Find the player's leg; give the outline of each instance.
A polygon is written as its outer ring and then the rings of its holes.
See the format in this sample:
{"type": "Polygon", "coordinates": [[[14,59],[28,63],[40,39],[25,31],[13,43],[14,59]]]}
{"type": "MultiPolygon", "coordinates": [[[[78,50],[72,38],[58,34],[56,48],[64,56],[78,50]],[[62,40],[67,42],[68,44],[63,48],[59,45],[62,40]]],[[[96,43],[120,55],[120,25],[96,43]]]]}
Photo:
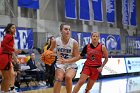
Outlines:
{"type": "Polygon", "coordinates": [[[99,77],[99,73],[97,69],[98,68],[90,67],[90,70],[92,74],[91,75],[89,79],[88,80],[88,81],[85,91],[86,89],[85,93],[89,93],[89,92],[94,84],[98,78],[99,77]]]}
{"type": "Polygon", "coordinates": [[[53,93],[60,93],[61,88],[61,84],[63,80],[64,76],[64,71],[62,69],[58,68],[57,68],[55,72],[55,81],[54,86],[53,93]]]}
{"type": "Polygon", "coordinates": [[[86,80],[90,74],[90,72],[89,67],[84,65],[83,69],[82,70],[80,78],[75,86],[73,90],[73,93],[78,93],[78,92],[83,84],[84,84],[86,80]]]}
{"type": "Polygon", "coordinates": [[[11,71],[11,76],[10,74],[11,81],[10,86],[12,91],[14,88],[15,79],[17,74],[14,70],[12,66],[11,71]]]}
{"type": "Polygon", "coordinates": [[[85,74],[81,74],[81,75],[77,83],[74,88],[72,93],[78,93],[78,91],[79,91],[81,87],[85,82],[88,77],[89,76],[85,74]]]}
{"type": "Polygon", "coordinates": [[[1,71],[2,73],[2,77],[1,90],[5,92],[8,92],[10,85],[11,81],[11,77],[9,76],[11,73],[11,69],[7,70],[3,70],[1,71]]]}
{"type": "Polygon", "coordinates": [[[85,91],[85,93],[89,93],[89,92],[96,81],[97,80],[93,80],[89,78],[88,81],[85,91]]]}
{"type": "Polygon", "coordinates": [[[72,80],[76,74],[76,69],[72,68],[70,68],[66,70],[65,77],[66,89],[67,93],[72,93],[72,83],[73,85],[72,80]]]}

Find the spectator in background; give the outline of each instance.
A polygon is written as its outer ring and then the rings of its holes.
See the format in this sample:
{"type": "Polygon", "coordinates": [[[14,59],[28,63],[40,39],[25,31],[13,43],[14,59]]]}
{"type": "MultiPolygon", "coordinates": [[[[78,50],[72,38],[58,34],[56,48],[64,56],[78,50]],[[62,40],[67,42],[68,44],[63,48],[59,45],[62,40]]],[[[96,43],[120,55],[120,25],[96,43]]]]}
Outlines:
{"type": "Polygon", "coordinates": [[[37,69],[37,67],[35,61],[35,53],[31,53],[30,55],[30,59],[28,60],[27,65],[30,66],[30,70],[37,69]]]}
{"type": "MultiPolygon", "coordinates": [[[[54,63],[55,65],[56,59],[55,62],[54,61],[52,65],[45,64],[46,72],[46,79],[47,77],[46,85],[52,87],[53,87],[54,83],[55,71],[54,63]]],[[[48,38],[47,42],[44,47],[44,51],[48,50],[50,47],[52,40],[54,40],[54,36],[50,36],[52,37],[48,38]]]]}
{"type": "MultiPolygon", "coordinates": [[[[27,62],[27,66],[31,67],[29,68],[31,69],[25,72],[29,73],[30,75],[34,75],[32,76],[36,75],[36,79],[39,83],[39,81],[44,81],[45,79],[44,80],[45,76],[44,75],[45,73],[38,68],[37,65],[36,61],[35,60],[35,53],[31,53],[30,56],[30,58],[27,62]]],[[[38,61],[38,63],[39,63],[39,62],[38,61]]]]}
{"type": "Polygon", "coordinates": [[[43,52],[49,49],[51,44],[51,40],[55,39],[54,38],[54,36],[52,36],[48,38],[46,43],[45,44],[43,48],[43,52]]]}

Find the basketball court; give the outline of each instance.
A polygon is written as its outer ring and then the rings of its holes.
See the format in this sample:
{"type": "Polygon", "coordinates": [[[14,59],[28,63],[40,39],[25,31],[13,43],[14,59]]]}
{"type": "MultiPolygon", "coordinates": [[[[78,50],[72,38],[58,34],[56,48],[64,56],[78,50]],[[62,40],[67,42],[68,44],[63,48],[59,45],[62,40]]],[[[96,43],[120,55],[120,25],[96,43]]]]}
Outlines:
{"type": "MultiPolygon", "coordinates": [[[[101,79],[97,81],[91,90],[90,93],[140,93],[140,76],[121,76],[123,77],[119,77],[107,78],[101,79]]],[[[28,87],[23,87],[17,91],[21,92],[19,93],[53,93],[53,88],[51,87],[52,88],[45,86],[32,86],[28,87]]],[[[85,88],[86,86],[86,82],[81,88],[79,92],[80,93],[84,93],[85,88]]],[[[66,93],[66,91],[65,86],[62,86],[61,89],[61,93],[66,93]]],[[[73,87],[74,87],[76,82],[74,82],[73,87]]]]}

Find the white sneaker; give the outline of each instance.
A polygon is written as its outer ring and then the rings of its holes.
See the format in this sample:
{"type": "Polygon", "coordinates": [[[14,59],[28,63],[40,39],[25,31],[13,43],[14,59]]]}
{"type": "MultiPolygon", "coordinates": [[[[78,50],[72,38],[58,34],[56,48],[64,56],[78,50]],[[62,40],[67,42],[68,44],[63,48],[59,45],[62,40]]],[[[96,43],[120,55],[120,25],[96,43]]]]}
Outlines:
{"type": "Polygon", "coordinates": [[[45,85],[41,82],[39,82],[39,85],[43,86],[45,85]]]}
{"type": "Polygon", "coordinates": [[[11,91],[9,92],[12,93],[18,93],[20,92],[16,92],[18,91],[14,89],[11,91]]]}
{"type": "Polygon", "coordinates": [[[41,82],[45,85],[46,85],[46,82],[45,81],[41,82]]]}

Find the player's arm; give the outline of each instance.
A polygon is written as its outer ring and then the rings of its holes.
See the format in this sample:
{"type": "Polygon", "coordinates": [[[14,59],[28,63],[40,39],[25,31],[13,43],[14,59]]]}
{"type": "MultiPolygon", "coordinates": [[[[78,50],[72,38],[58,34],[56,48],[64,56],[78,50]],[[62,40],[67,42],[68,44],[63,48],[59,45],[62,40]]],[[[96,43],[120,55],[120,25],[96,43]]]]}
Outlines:
{"type": "Polygon", "coordinates": [[[100,73],[107,62],[108,60],[108,53],[106,48],[103,44],[102,46],[102,50],[104,58],[105,58],[102,65],[100,66],[102,67],[97,68],[100,73]]]}
{"type": "Polygon", "coordinates": [[[73,44],[73,51],[72,55],[73,57],[67,60],[66,63],[72,63],[78,61],[81,57],[80,58],[79,46],[77,41],[76,40],[73,44]]]}
{"type": "Polygon", "coordinates": [[[103,63],[101,67],[103,68],[107,62],[108,60],[108,52],[105,46],[106,45],[102,45],[103,57],[104,55],[105,61],[104,59],[103,63]]]}
{"type": "Polygon", "coordinates": [[[56,40],[54,38],[51,42],[51,44],[49,50],[53,51],[56,46],[56,40]]]}

